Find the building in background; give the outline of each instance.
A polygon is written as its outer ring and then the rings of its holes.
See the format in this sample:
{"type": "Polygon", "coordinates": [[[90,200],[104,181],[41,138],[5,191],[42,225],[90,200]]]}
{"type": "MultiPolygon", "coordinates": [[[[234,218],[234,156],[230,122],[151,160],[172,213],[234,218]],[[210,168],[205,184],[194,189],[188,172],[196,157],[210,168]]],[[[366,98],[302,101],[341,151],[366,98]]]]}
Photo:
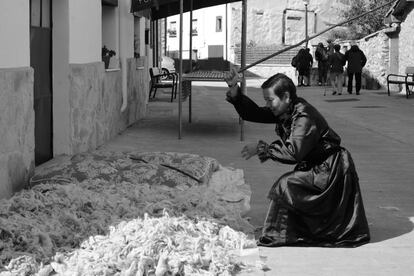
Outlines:
{"type": "MultiPolygon", "coordinates": [[[[249,0],[247,19],[248,23],[247,34],[247,40],[250,45],[259,46],[282,45],[291,45],[299,42],[305,38],[305,5],[303,0],[290,0],[278,1],[266,0],[262,1],[258,0],[249,0]]],[[[309,36],[317,33],[343,20],[341,13],[350,6],[350,0],[310,0],[307,8],[308,16],[308,32],[309,36]]],[[[237,45],[240,41],[241,7],[240,3],[232,3],[232,21],[231,40],[233,45],[237,45]]],[[[311,45],[317,45],[319,41],[326,41],[328,34],[325,34],[311,42],[311,45]]]]}
{"type": "MultiPolygon", "coordinates": [[[[251,63],[280,50],[287,45],[291,45],[301,41],[305,38],[305,8],[303,0],[286,0],[282,1],[262,0],[248,0],[247,5],[247,64],[251,63]]],[[[240,64],[241,24],[242,11],[241,2],[237,2],[229,4],[217,6],[195,11],[193,13],[192,47],[196,57],[200,62],[204,60],[221,58],[233,64],[240,64]]],[[[308,31],[309,37],[343,20],[339,14],[349,6],[349,0],[311,0],[308,6],[308,31]]],[[[290,67],[291,59],[299,49],[294,49],[275,58],[269,60],[253,69],[258,75],[266,77],[272,74],[276,68],[282,66],[286,73],[292,71],[290,67]]],[[[179,48],[179,36],[177,31],[180,23],[178,15],[167,18],[165,29],[167,30],[166,41],[166,54],[176,58],[179,48]]],[[[183,57],[189,59],[189,27],[190,13],[185,13],[183,19],[183,48],[184,52],[183,57]]],[[[329,33],[310,41],[310,48],[322,41],[326,43],[330,34],[329,33]]],[[[215,60],[212,64],[220,64],[215,60]]]]}
{"type": "MultiPolygon", "coordinates": [[[[210,57],[221,57],[227,60],[226,51],[228,44],[228,30],[227,28],[229,23],[228,16],[229,4],[225,5],[220,5],[193,11],[192,26],[192,47],[195,53],[195,57],[199,59],[206,59],[210,57]]],[[[174,56],[174,57],[178,55],[179,45],[179,36],[178,32],[180,23],[178,14],[167,18],[166,28],[167,32],[166,37],[166,47],[167,55],[174,56]]],[[[188,12],[183,15],[183,58],[189,58],[190,32],[190,13],[188,12]]]]}

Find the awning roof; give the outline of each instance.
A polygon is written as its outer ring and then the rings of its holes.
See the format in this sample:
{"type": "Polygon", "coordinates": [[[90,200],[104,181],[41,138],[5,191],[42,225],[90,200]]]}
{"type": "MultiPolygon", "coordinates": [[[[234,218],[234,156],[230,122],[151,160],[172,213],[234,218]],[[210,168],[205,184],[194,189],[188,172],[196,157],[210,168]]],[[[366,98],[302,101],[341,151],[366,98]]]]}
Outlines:
{"type": "MultiPolygon", "coordinates": [[[[135,12],[140,11],[147,9],[151,9],[152,13],[152,19],[159,19],[178,14],[180,13],[180,0],[132,0],[131,5],[131,12],[135,12]]],[[[224,4],[234,2],[241,1],[239,0],[193,0],[193,10],[224,4]]],[[[191,10],[191,0],[183,0],[183,11],[187,12],[191,10]]]]}
{"type": "Polygon", "coordinates": [[[117,7],[118,5],[118,0],[102,0],[101,3],[102,1],[102,5],[112,6],[117,7]]]}
{"type": "Polygon", "coordinates": [[[390,15],[398,16],[406,12],[406,6],[411,3],[411,5],[414,1],[414,0],[397,0],[393,5],[389,11],[387,12],[386,17],[390,15]]]}
{"type": "Polygon", "coordinates": [[[394,2],[393,6],[389,9],[384,18],[384,21],[385,25],[390,25],[393,23],[400,23],[400,22],[405,20],[404,17],[405,17],[407,13],[411,12],[412,8],[414,5],[414,0],[398,0],[394,2]]]}

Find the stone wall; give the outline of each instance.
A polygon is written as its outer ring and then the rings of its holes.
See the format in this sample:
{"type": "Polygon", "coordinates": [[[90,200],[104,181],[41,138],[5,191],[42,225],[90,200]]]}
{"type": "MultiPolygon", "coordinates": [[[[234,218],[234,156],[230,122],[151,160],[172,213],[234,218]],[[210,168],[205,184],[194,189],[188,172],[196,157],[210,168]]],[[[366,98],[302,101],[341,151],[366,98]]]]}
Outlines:
{"type": "Polygon", "coordinates": [[[367,89],[378,89],[377,84],[382,87],[386,87],[386,78],[388,74],[389,68],[389,38],[382,30],[365,38],[358,41],[358,45],[365,54],[367,58],[367,63],[364,69],[364,78],[366,83],[367,89]]]}
{"type": "Polygon", "coordinates": [[[148,58],[144,56],[136,59],[132,58],[127,60],[127,66],[128,74],[127,78],[128,96],[128,125],[132,124],[138,120],[143,118],[146,116],[148,100],[149,86],[150,80],[149,75],[148,58]]]}
{"type": "Polygon", "coordinates": [[[11,196],[14,192],[23,188],[27,185],[29,177],[32,175],[34,167],[34,120],[33,97],[33,88],[34,78],[33,69],[29,68],[20,68],[16,69],[0,69],[0,108],[1,112],[0,121],[0,198],[5,198],[11,196]]]}
{"type": "Polygon", "coordinates": [[[128,101],[126,110],[122,113],[121,108],[123,102],[122,89],[122,70],[105,70],[101,62],[77,65],[71,65],[70,83],[70,87],[71,151],[72,154],[95,149],[121,132],[128,126],[145,116],[148,93],[148,77],[144,74],[148,71],[145,58],[136,60],[132,58],[127,60],[127,97],[128,101]],[[137,69],[136,62],[144,62],[142,67],[147,69],[137,69]]]}
{"type": "MultiPolygon", "coordinates": [[[[305,39],[305,8],[303,0],[276,1],[274,0],[249,0],[247,4],[247,43],[259,46],[280,45],[285,35],[285,44],[292,45],[305,39]],[[286,11],[285,20],[284,19],[283,11],[286,11]]],[[[319,32],[334,24],[338,23],[342,13],[349,5],[349,1],[339,0],[311,0],[308,6],[308,32],[309,36],[319,32]]],[[[241,2],[230,3],[231,13],[231,29],[229,32],[230,45],[233,46],[241,43],[241,19],[242,15],[241,2]]],[[[311,41],[310,45],[316,45],[321,41],[325,42],[329,36],[329,32],[318,37],[311,41]]]]}
{"type": "Polygon", "coordinates": [[[411,10],[405,20],[401,24],[401,30],[399,34],[399,74],[405,74],[405,68],[408,66],[414,66],[414,45],[413,41],[414,19],[414,12],[411,6],[411,10]]]}
{"type": "MultiPolygon", "coordinates": [[[[70,139],[70,148],[72,154],[94,149],[99,145],[98,140],[106,136],[107,130],[101,122],[103,118],[99,118],[102,112],[101,104],[105,105],[104,101],[105,95],[104,91],[107,80],[104,84],[105,72],[101,62],[88,64],[76,64],[70,66],[70,93],[69,103],[70,107],[70,122],[71,126],[70,139]]],[[[110,72],[107,78],[116,79],[115,75],[121,74],[117,72],[110,72]]],[[[120,91],[120,78],[119,76],[118,86],[120,91]]]]}
{"type": "MultiPolygon", "coordinates": [[[[358,41],[358,45],[364,52],[368,59],[366,67],[364,68],[364,72],[367,88],[369,88],[370,79],[373,79],[378,82],[381,87],[385,89],[387,84],[386,79],[387,75],[389,74],[391,69],[390,58],[390,39],[382,30],[365,38],[358,41]]],[[[411,7],[411,12],[407,11],[408,15],[401,24],[401,30],[398,36],[398,72],[393,72],[391,73],[405,74],[405,68],[409,66],[414,66],[414,46],[412,38],[412,31],[414,28],[414,14],[411,7]]],[[[399,89],[392,85],[391,90],[399,89]]]]}

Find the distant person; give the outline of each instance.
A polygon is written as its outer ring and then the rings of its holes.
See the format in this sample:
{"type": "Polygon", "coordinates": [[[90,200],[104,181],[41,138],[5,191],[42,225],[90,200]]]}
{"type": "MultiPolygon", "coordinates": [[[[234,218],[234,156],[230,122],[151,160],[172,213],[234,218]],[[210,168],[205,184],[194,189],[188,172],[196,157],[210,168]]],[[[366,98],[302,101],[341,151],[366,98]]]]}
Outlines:
{"type": "Polygon", "coordinates": [[[335,131],[331,128],[319,111],[305,100],[297,96],[295,86],[290,78],[283,74],[279,73],[271,77],[263,83],[261,87],[266,106],[259,106],[242,92],[238,84],[240,80],[237,71],[233,70],[224,78],[228,85],[227,100],[233,105],[240,117],[244,120],[259,123],[275,124],[276,138],[271,144],[261,140],[246,145],[241,153],[246,160],[256,155],[261,162],[272,161],[283,164],[295,165],[293,170],[281,175],[273,185],[268,194],[270,204],[261,235],[258,240],[258,245],[270,247],[299,245],[306,246],[342,247],[357,246],[368,242],[370,238],[369,229],[364,209],[358,177],[351,155],[341,144],[341,139],[335,131]]]}
{"type": "Polygon", "coordinates": [[[327,40],[328,44],[327,48],[328,52],[328,55],[330,55],[334,53],[334,45],[335,45],[331,39],[329,39],[327,40]]]}
{"type": "Polygon", "coordinates": [[[318,85],[321,86],[322,84],[325,85],[327,81],[328,65],[328,59],[329,55],[328,54],[328,50],[324,47],[323,43],[319,43],[316,49],[315,54],[315,58],[318,63],[318,85]]]}
{"type": "Polygon", "coordinates": [[[312,55],[305,49],[300,49],[297,55],[296,56],[296,68],[298,71],[298,86],[310,86],[310,80],[309,78],[310,74],[310,68],[312,67],[313,61],[312,55]]]}
{"type": "Polygon", "coordinates": [[[348,64],[347,65],[348,83],[347,90],[349,94],[352,94],[353,80],[354,75],[355,75],[356,87],[356,95],[360,94],[361,85],[362,69],[366,64],[367,60],[365,55],[362,50],[361,51],[357,45],[353,45],[345,54],[345,58],[348,64]]]}
{"type": "Polygon", "coordinates": [[[333,90],[332,96],[338,93],[338,95],[342,95],[343,78],[344,70],[343,68],[346,62],[345,57],[341,52],[340,54],[340,45],[336,44],[335,46],[334,44],[334,53],[330,54],[328,58],[328,63],[330,75],[330,79],[333,90]]]}
{"type": "Polygon", "coordinates": [[[307,86],[310,86],[311,82],[311,75],[313,64],[313,58],[309,48],[306,48],[307,54],[308,52],[308,57],[310,60],[309,68],[308,77],[307,75],[308,81],[307,86]]]}

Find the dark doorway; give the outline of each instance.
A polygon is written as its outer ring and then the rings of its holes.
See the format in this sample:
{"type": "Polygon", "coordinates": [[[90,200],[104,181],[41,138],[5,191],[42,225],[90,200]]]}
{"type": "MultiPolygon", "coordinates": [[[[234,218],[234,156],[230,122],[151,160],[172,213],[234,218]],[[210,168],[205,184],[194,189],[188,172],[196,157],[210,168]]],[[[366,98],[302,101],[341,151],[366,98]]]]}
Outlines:
{"type": "Polygon", "coordinates": [[[51,15],[51,0],[30,0],[30,64],[34,71],[34,101],[35,123],[35,165],[39,165],[49,160],[53,157],[53,142],[52,99],[52,50],[51,46],[52,42],[51,15]]]}

